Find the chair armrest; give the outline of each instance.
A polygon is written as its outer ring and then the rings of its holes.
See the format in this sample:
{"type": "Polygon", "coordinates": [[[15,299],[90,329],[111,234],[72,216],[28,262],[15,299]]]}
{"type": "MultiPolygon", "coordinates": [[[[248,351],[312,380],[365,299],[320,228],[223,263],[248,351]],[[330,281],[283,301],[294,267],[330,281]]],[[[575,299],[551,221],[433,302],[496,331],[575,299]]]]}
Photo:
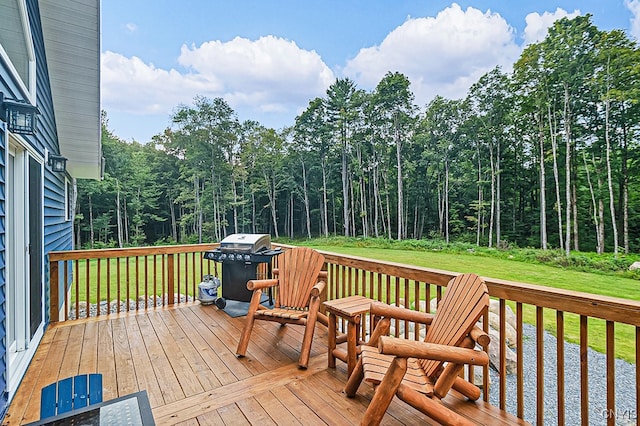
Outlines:
{"type": "Polygon", "coordinates": [[[471,330],[469,334],[473,340],[484,347],[485,347],[490,344],[490,338],[488,334],[483,331],[483,330],[476,326],[474,326],[471,330]]]}
{"type": "Polygon", "coordinates": [[[247,289],[251,291],[265,288],[274,287],[278,285],[279,281],[278,279],[266,279],[262,280],[249,280],[246,285],[247,289]]]}
{"type": "Polygon", "coordinates": [[[449,362],[457,364],[488,365],[489,358],[486,352],[477,350],[445,345],[429,343],[384,336],[379,339],[378,348],[381,354],[385,354],[392,355],[403,358],[417,358],[449,362]]]}
{"type": "Polygon", "coordinates": [[[322,293],[323,292],[325,287],[326,287],[326,282],[324,281],[320,281],[313,286],[310,293],[311,297],[319,297],[322,293]]]}
{"type": "Polygon", "coordinates": [[[433,321],[434,315],[401,307],[393,306],[380,302],[371,302],[371,314],[374,315],[415,322],[428,325],[433,321]]]}

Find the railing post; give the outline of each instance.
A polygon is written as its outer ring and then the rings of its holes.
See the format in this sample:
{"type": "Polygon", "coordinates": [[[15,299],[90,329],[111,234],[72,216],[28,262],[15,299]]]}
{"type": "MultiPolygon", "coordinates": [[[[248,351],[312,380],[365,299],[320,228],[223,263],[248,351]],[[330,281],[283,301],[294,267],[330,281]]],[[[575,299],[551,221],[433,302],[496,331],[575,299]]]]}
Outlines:
{"type": "Polygon", "coordinates": [[[50,322],[55,323],[59,321],[59,266],[57,260],[52,261],[50,260],[49,270],[50,276],[50,304],[49,308],[50,312],[50,322]]]}
{"type": "Polygon", "coordinates": [[[167,272],[168,276],[167,289],[167,295],[168,305],[174,305],[174,254],[167,254],[167,260],[168,263],[167,268],[168,268],[167,272]]]}

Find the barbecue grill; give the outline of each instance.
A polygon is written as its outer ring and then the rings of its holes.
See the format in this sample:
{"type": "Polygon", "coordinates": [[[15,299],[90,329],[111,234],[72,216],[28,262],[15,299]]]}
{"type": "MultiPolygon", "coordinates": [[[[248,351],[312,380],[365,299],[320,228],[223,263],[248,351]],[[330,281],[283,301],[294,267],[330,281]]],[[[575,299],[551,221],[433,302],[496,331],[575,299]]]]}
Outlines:
{"type": "Polygon", "coordinates": [[[219,308],[225,307],[227,299],[246,302],[251,300],[252,292],[246,288],[246,282],[257,278],[257,266],[261,263],[271,263],[272,258],[283,252],[279,248],[271,249],[270,234],[232,234],[222,240],[218,249],[204,252],[204,258],[222,263],[222,297],[215,302],[219,308]]]}

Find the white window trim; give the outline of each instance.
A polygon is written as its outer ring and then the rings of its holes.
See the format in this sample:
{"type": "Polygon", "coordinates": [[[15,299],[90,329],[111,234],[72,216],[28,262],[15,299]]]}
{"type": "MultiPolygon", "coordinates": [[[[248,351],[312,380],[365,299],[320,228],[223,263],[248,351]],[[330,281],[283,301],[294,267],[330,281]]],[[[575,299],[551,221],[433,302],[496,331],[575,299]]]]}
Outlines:
{"type": "Polygon", "coordinates": [[[0,45],[0,55],[6,64],[11,75],[14,78],[22,92],[32,105],[36,105],[36,61],[32,35],[30,29],[30,24],[26,4],[26,0],[22,0],[18,2],[22,22],[22,26],[29,57],[28,82],[23,81],[12,62],[9,56],[1,44],[0,45]]]}
{"type": "Polygon", "coordinates": [[[75,186],[71,180],[67,177],[65,177],[65,195],[64,193],[65,201],[65,221],[70,222],[68,221],[73,221],[75,214],[74,210],[75,204],[75,196],[76,198],[75,186]]]}

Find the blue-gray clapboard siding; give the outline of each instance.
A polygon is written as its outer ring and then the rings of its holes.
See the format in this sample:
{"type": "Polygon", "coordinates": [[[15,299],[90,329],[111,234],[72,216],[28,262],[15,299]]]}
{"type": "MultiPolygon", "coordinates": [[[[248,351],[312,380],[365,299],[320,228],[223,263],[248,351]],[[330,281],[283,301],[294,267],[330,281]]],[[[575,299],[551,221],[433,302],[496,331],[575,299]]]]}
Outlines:
{"type": "MultiPolygon", "coordinates": [[[[55,154],[60,154],[51,93],[38,1],[34,0],[26,0],[27,10],[36,59],[36,98],[39,111],[36,135],[23,137],[30,146],[44,158],[46,149],[55,154]]],[[[49,167],[45,163],[44,170],[44,183],[43,200],[44,212],[43,225],[44,255],[42,259],[45,283],[44,303],[47,308],[49,301],[48,254],[51,251],[72,249],[72,221],[66,221],[65,198],[65,175],[51,172],[49,167]]],[[[0,422],[4,417],[8,404],[8,396],[6,378],[7,359],[4,345],[6,304],[5,267],[5,183],[6,169],[5,163],[8,142],[6,136],[0,128],[0,336],[2,343],[0,349],[0,422]]],[[[7,97],[22,98],[17,84],[10,74],[7,66],[0,59],[0,89],[7,97]]],[[[46,309],[45,323],[49,323],[49,313],[46,309]]]]}
{"type": "MultiPolygon", "coordinates": [[[[48,253],[52,251],[72,249],[72,221],[66,221],[65,199],[65,175],[61,173],[53,173],[45,164],[44,173],[44,216],[43,220],[44,228],[44,245],[45,293],[45,306],[49,305],[48,253]]],[[[60,154],[58,141],[47,65],[38,2],[34,0],[27,0],[37,67],[37,87],[38,107],[40,111],[36,141],[38,145],[38,151],[44,153],[44,148],[55,154],[60,154]]],[[[49,315],[47,310],[45,320],[49,322],[49,315]]],[[[62,280],[58,280],[63,285],[62,280]]]]}

